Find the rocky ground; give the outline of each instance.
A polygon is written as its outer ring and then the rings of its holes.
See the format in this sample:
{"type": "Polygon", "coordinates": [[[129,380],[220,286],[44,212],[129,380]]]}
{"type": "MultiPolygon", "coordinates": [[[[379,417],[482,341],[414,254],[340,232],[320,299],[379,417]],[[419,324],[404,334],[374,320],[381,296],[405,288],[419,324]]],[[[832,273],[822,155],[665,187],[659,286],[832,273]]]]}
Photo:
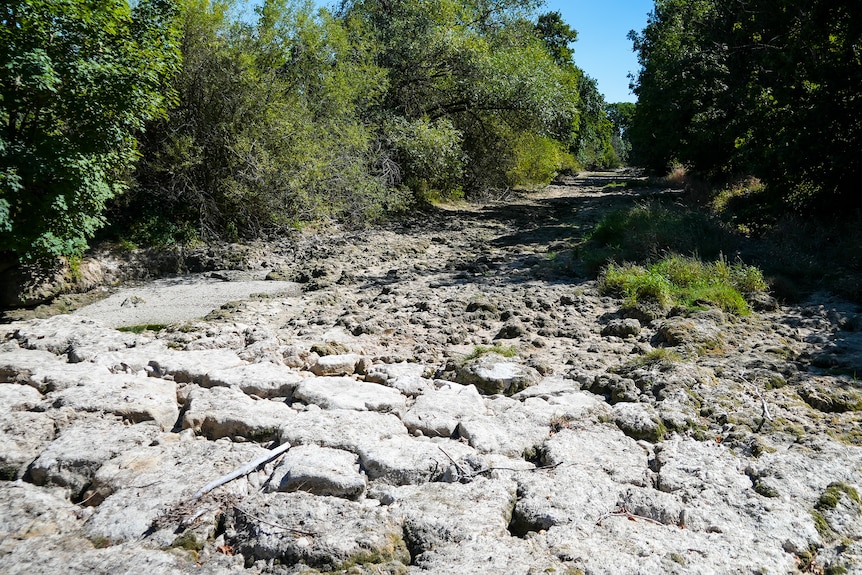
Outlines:
{"type": "Polygon", "coordinates": [[[862,390],[854,374],[862,365],[862,309],[820,293],[797,305],[776,307],[761,297],[758,312],[739,319],[716,310],[623,318],[618,300],[601,296],[570,248],[606,210],[663,190],[604,188],[619,174],[594,174],[481,208],[441,209],[402,227],[358,233],[306,235],[248,253],[216,280],[246,279],[249,271],[301,287],[230,302],[199,319],[133,333],[87,317],[86,312],[0,324],[0,573],[353,573],[357,574],[666,573],[862,573],[862,432],[862,390]],[[212,490],[203,487],[250,462],[252,468],[212,490]]]}

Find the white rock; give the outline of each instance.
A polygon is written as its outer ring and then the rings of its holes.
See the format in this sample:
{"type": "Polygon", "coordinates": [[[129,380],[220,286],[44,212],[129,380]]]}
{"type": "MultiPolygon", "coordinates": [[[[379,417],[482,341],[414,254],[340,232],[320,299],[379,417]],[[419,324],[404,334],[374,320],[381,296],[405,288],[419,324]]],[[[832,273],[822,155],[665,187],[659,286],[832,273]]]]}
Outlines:
{"type": "Polygon", "coordinates": [[[437,443],[428,440],[399,435],[361,446],[359,452],[363,467],[370,478],[394,485],[416,484],[439,480],[445,471],[452,463],[452,459],[457,460],[465,456],[476,454],[474,450],[465,444],[455,441],[448,441],[437,443]]]}
{"type": "Polygon", "coordinates": [[[0,477],[7,480],[22,477],[28,465],[35,459],[48,443],[54,439],[55,433],[55,423],[46,413],[30,412],[0,412],[0,477]]]}
{"type": "Polygon", "coordinates": [[[31,410],[43,400],[42,394],[34,388],[27,385],[11,384],[0,384],[0,412],[26,411],[31,410]]]}
{"type": "Polygon", "coordinates": [[[359,470],[358,456],[346,451],[312,445],[300,445],[291,448],[274,470],[268,485],[268,491],[303,491],[317,495],[340,497],[350,499],[357,499],[364,495],[366,488],[366,477],[359,470]]]}
{"type": "Polygon", "coordinates": [[[228,528],[233,534],[227,541],[241,553],[246,553],[260,559],[272,559],[287,565],[301,564],[328,571],[336,570],[341,566],[362,562],[372,555],[380,564],[389,561],[406,564],[411,560],[402,537],[402,525],[386,507],[373,508],[340,498],[313,495],[302,491],[290,493],[272,493],[251,496],[235,507],[229,515],[228,528]],[[272,525],[296,529],[302,532],[293,534],[272,525]]]}
{"type": "Polygon", "coordinates": [[[228,350],[197,350],[193,351],[170,351],[159,355],[150,360],[149,365],[155,376],[160,377],[171,376],[177,383],[190,383],[205,384],[208,380],[210,374],[215,374],[230,368],[247,365],[235,352],[228,350]]]}
{"type": "Polygon", "coordinates": [[[364,446],[375,444],[386,438],[400,435],[407,436],[407,430],[397,415],[347,410],[319,410],[301,412],[281,427],[279,435],[280,442],[294,445],[313,444],[340,449],[356,453],[364,446]]]}
{"type": "Polygon", "coordinates": [[[342,354],[340,355],[330,355],[319,357],[315,363],[311,366],[310,371],[318,376],[342,376],[351,375],[355,372],[357,363],[362,359],[358,354],[342,354]]]}
{"type": "Polygon", "coordinates": [[[237,388],[250,395],[254,395],[265,398],[280,397],[291,397],[296,387],[304,379],[298,373],[282,365],[266,362],[262,362],[211,371],[204,377],[201,384],[205,387],[223,386],[237,388]]]}
{"type": "Polygon", "coordinates": [[[151,423],[146,423],[128,426],[118,421],[94,419],[89,421],[78,421],[65,428],[47,447],[32,464],[29,469],[31,480],[38,485],[53,485],[65,487],[69,490],[72,499],[78,498],[89,485],[98,470],[105,462],[127,450],[147,444],[158,434],[158,427],[151,423]]]}
{"type": "Polygon", "coordinates": [[[404,423],[411,432],[419,431],[428,436],[451,437],[462,420],[487,413],[484,402],[474,386],[464,386],[457,384],[452,384],[437,390],[428,391],[417,397],[415,402],[403,418],[404,423]]]}
{"type": "Polygon", "coordinates": [[[215,387],[208,389],[200,388],[194,389],[189,393],[183,417],[182,429],[191,429],[213,440],[225,437],[235,438],[240,437],[257,441],[270,441],[274,439],[280,427],[295,416],[296,412],[283,402],[266,400],[255,400],[237,389],[226,387],[215,387]]]}
{"type": "MultiPolygon", "coordinates": [[[[175,435],[163,434],[159,443],[129,450],[105,463],[96,474],[93,483],[85,496],[90,504],[99,504],[84,528],[88,537],[103,537],[115,543],[137,539],[145,533],[150,532],[149,540],[156,545],[169,545],[176,536],[175,531],[185,516],[168,516],[167,512],[181,507],[201,487],[263,454],[268,451],[256,444],[206,441],[178,441],[175,435]],[[156,522],[162,517],[163,523],[156,522]]],[[[235,479],[214,492],[244,496],[248,494],[248,481],[235,479]]],[[[196,520],[215,530],[217,509],[209,506],[209,511],[196,520]]]]}
{"type": "Polygon", "coordinates": [[[345,377],[316,377],[306,379],[299,383],[294,393],[293,399],[309,404],[317,405],[326,410],[338,409],[400,413],[404,411],[406,404],[406,398],[398,391],[388,387],[377,384],[359,381],[345,377]]]}
{"type": "Polygon", "coordinates": [[[176,386],[175,382],[125,374],[110,374],[96,376],[80,385],[49,394],[48,399],[53,402],[54,407],[65,407],[76,411],[108,413],[117,415],[133,423],[152,420],[159,424],[164,430],[171,429],[177,421],[179,413],[176,386]]]}

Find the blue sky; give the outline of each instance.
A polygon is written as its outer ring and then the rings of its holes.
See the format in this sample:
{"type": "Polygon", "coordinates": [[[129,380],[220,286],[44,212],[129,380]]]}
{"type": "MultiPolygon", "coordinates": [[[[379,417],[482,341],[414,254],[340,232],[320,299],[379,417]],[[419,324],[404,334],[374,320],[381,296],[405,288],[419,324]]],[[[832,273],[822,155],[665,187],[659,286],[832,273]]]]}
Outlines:
{"type": "Polygon", "coordinates": [[[564,21],[578,31],[578,40],[573,46],[575,63],[598,82],[598,87],[607,102],[635,101],[635,96],[629,92],[627,74],[638,72],[637,58],[627,37],[628,32],[633,29],[639,32],[646,26],[647,15],[654,7],[653,0],[547,0],[545,11],[560,11],[564,21]]]}

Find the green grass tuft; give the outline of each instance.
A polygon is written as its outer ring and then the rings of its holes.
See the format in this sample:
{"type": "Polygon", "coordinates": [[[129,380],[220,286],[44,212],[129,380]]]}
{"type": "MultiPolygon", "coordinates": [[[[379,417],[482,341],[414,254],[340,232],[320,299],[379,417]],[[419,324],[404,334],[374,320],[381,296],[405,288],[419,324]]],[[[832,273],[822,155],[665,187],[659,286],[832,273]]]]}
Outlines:
{"type": "Polygon", "coordinates": [[[504,346],[502,345],[486,346],[479,345],[474,347],[473,351],[471,353],[464,357],[464,361],[469,361],[490,353],[495,353],[507,358],[511,358],[516,356],[517,352],[514,346],[504,346]]]}
{"type": "Polygon", "coordinates": [[[701,309],[707,306],[714,306],[734,315],[746,315],[751,312],[742,294],[766,290],[766,283],[758,268],[741,264],[729,264],[723,257],[709,264],[696,258],[671,254],[646,267],[632,264],[608,264],[600,274],[599,287],[602,293],[624,298],[627,308],[646,303],[657,304],[663,308],[679,305],[689,309],[701,309]]]}

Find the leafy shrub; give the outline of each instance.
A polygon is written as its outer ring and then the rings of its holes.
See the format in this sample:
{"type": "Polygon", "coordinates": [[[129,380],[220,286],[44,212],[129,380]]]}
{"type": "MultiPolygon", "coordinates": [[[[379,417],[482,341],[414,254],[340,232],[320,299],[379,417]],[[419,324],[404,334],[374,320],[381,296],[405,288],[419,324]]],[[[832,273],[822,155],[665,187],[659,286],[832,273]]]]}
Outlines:
{"type": "Polygon", "coordinates": [[[124,191],[128,173],[137,157],[136,136],[147,121],[164,115],[173,94],[164,83],[176,70],[179,60],[175,10],[172,0],[103,0],[95,3],[76,0],[25,0],[4,4],[0,37],[0,57],[5,71],[0,76],[0,122],[5,127],[0,138],[0,253],[26,262],[81,254],[96,231],[106,222],[103,213],[107,201],[124,191]]]}
{"type": "Polygon", "coordinates": [[[576,171],[578,166],[574,157],[564,149],[563,144],[556,140],[530,132],[522,132],[515,140],[513,148],[511,166],[508,170],[506,175],[511,186],[540,186],[549,184],[557,174],[565,170],[576,171]]]}

